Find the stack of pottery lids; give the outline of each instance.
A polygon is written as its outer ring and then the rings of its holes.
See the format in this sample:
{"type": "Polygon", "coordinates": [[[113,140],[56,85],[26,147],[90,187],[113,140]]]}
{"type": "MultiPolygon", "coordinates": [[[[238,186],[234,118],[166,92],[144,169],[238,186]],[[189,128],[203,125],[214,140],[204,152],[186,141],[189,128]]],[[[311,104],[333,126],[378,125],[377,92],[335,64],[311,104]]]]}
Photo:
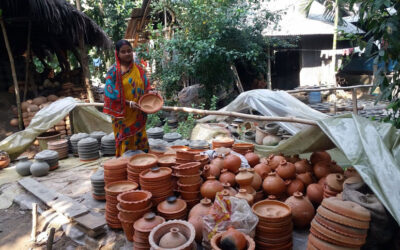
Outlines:
{"type": "Polygon", "coordinates": [[[233,139],[229,137],[224,137],[222,138],[214,139],[212,142],[212,149],[221,148],[219,147],[231,148],[234,143],[234,139],[233,139]]]}
{"type": "Polygon", "coordinates": [[[199,154],[196,152],[192,152],[185,150],[179,150],[177,151],[176,152],[176,163],[179,164],[183,164],[193,162],[195,162],[195,156],[199,154]]]}
{"type": "Polygon", "coordinates": [[[188,146],[190,142],[189,140],[185,139],[178,139],[171,143],[172,146],[188,146]]]}
{"type": "Polygon", "coordinates": [[[177,128],[178,126],[178,120],[174,118],[169,118],[167,121],[168,127],[173,128],[177,128]]]}
{"type": "Polygon", "coordinates": [[[78,143],[78,154],[81,161],[89,161],[98,159],[100,157],[99,152],[98,141],[95,139],[90,137],[82,139],[78,143]]]}
{"type": "Polygon", "coordinates": [[[185,201],[174,196],[170,196],[164,201],[158,204],[157,209],[158,214],[167,220],[181,219],[184,220],[186,219],[188,211],[187,209],[187,205],[185,201]]]}
{"type": "Polygon", "coordinates": [[[257,215],[259,219],[258,225],[257,223],[255,241],[258,249],[292,249],[292,233],[293,229],[292,216],[291,210],[289,206],[282,202],[274,200],[263,200],[254,204],[252,207],[253,212],[257,215]]]}
{"type": "Polygon", "coordinates": [[[150,169],[145,170],[140,173],[140,179],[139,183],[142,190],[146,190],[152,193],[152,201],[154,206],[156,206],[163,201],[168,197],[173,195],[172,170],[168,167],[159,167],[155,166],[150,169]]]}
{"type": "Polygon", "coordinates": [[[150,137],[149,141],[148,139],[149,145],[152,150],[161,151],[165,151],[167,146],[168,146],[168,142],[165,141],[161,139],[151,139],[150,137]]]}
{"type": "Polygon", "coordinates": [[[105,192],[104,188],[105,184],[104,179],[104,170],[102,169],[100,169],[97,171],[90,177],[92,186],[92,191],[93,191],[92,195],[94,199],[99,200],[105,200],[105,192]]]}
{"type": "Polygon", "coordinates": [[[158,156],[157,165],[160,167],[171,167],[176,165],[176,154],[165,154],[159,157],[158,156]]]}
{"type": "Polygon", "coordinates": [[[127,163],[129,159],[120,157],[121,158],[112,158],[104,162],[103,161],[104,173],[104,180],[106,184],[107,184],[118,181],[122,181],[127,179],[127,163]]]}
{"type": "Polygon", "coordinates": [[[152,229],[158,225],[164,223],[165,219],[162,217],[158,216],[157,217],[155,213],[152,212],[148,212],[150,213],[147,213],[141,218],[135,222],[133,226],[134,228],[134,235],[133,239],[134,243],[134,249],[150,249],[149,239],[149,235],[152,229]]]}
{"type": "Polygon", "coordinates": [[[150,140],[150,138],[155,139],[163,139],[164,133],[164,131],[162,127],[155,127],[151,128],[147,130],[146,131],[147,135],[150,140]]]}
{"type": "Polygon", "coordinates": [[[133,241],[134,229],[133,224],[145,214],[151,211],[152,204],[151,199],[152,195],[150,192],[143,190],[132,190],[119,194],[117,198],[118,202],[117,208],[119,212],[118,214],[118,218],[121,223],[123,229],[125,233],[127,240],[133,241]]]}
{"type": "Polygon", "coordinates": [[[319,207],[318,207],[316,215],[311,223],[311,226],[308,244],[310,246],[319,249],[336,249],[351,248],[358,249],[362,247],[365,243],[371,217],[370,212],[365,208],[351,201],[343,201],[335,197],[324,199],[319,207]]]}
{"type": "Polygon", "coordinates": [[[101,146],[101,140],[103,136],[106,136],[106,133],[102,131],[95,131],[91,133],[90,132],[90,137],[96,139],[98,142],[99,149],[101,146]]]}
{"type": "Polygon", "coordinates": [[[44,150],[36,154],[34,158],[36,160],[42,160],[46,162],[50,167],[50,170],[54,170],[58,168],[58,164],[59,156],[58,152],[53,150],[47,150],[44,150]]]}
{"type": "Polygon", "coordinates": [[[151,168],[157,166],[157,156],[150,154],[142,153],[144,154],[139,154],[135,155],[129,159],[128,163],[127,174],[128,180],[135,181],[133,182],[139,183],[139,177],[141,172],[151,168]]]}
{"type": "Polygon", "coordinates": [[[107,135],[102,137],[101,142],[101,147],[100,149],[102,153],[102,155],[115,155],[116,148],[115,137],[113,133],[111,133],[107,135]]]}
{"type": "Polygon", "coordinates": [[[203,140],[192,140],[191,142],[190,140],[189,146],[191,149],[208,150],[210,147],[209,143],[207,141],[203,140]]]}
{"type": "Polygon", "coordinates": [[[48,149],[50,150],[57,151],[59,156],[59,159],[63,159],[68,157],[69,146],[68,145],[68,140],[64,139],[60,139],[58,140],[50,141],[46,144],[48,144],[48,149]]]}
{"type": "Polygon", "coordinates": [[[168,133],[164,134],[163,139],[164,140],[170,143],[175,141],[178,140],[182,139],[182,135],[176,132],[171,132],[173,133],[168,133]]]}
{"type": "Polygon", "coordinates": [[[116,228],[114,229],[122,228],[122,226],[120,220],[119,221],[118,216],[119,210],[117,209],[118,201],[117,196],[123,192],[137,189],[138,185],[138,184],[133,182],[127,181],[118,181],[116,182],[110,183],[105,186],[106,196],[106,213],[105,215],[107,223],[108,224],[110,228],[116,228]]]}
{"type": "Polygon", "coordinates": [[[86,133],[79,133],[71,136],[70,140],[72,148],[72,153],[73,151],[74,156],[78,156],[78,142],[82,139],[89,137],[90,136],[86,133]]]}
{"type": "Polygon", "coordinates": [[[250,143],[234,143],[232,147],[233,151],[234,151],[240,154],[244,155],[250,151],[250,152],[254,152],[254,148],[255,148],[254,144],[250,143]]]}
{"type": "Polygon", "coordinates": [[[178,165],[173,167],[175,173],[174,174],[178,179],[177,183],[178,189],[177,191],[180,193],[182,199],[186,201],[189,208],[193,207],[196,204],[200,201],[201,197],[200,190],[202,182],[200,168],[202,163],[198,162],[191,162],[184,164],[178,165]]]}
{"type": "Polygon", "coordinates": [[[338,173],[334,173],[326,176],[325,182],[323,186],[324,188],[324,193],[323,197],[325,198],[336,197],[337,194],[343,191],[343,183],[345,180],[345,178],[343,174],[338,173]]]}

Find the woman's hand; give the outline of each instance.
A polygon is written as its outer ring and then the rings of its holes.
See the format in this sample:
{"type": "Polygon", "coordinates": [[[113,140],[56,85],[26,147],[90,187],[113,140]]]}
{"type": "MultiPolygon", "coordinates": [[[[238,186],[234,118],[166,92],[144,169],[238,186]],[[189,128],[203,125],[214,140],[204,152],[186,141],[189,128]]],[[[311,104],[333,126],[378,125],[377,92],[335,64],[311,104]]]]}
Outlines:
{"type": "Polygon", "coordinates": [[[136,102],[132,101],[127,101],[128,104],[130,108],[135,109],[137,108],[138,110],[140,107],[136,102]]]}

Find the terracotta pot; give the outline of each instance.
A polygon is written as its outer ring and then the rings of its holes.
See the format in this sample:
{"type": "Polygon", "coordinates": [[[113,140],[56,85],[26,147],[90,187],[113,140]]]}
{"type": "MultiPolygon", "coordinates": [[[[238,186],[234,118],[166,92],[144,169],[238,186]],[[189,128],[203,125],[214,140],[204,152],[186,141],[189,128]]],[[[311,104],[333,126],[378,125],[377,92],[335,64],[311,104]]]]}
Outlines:
{"type": "Polygon", "coordinates": [[[254,201],[254,199],[252,195],[247,193],[247,190],[245,189],[239,189],[239,192],[234,196],[237,198],[243,199],[247,201],[250,206],[252,206],[252,205],[254,201]]]}
{"type": "Polygon", "coordinates": [[[256,192],[256,195],[254,199],[254,203],[260,201],[264,199],[264,194],[263,190],[260,190],[256,192]]]}
{"type": "Polygon", "coordinates": [[[171,168],[167,167],[153,167],[151,168],[141,172],[139,176],[140,177],[140,181],[157,182],[164,180],[168,180],[171,178],[172,170],[171,168]]]}
{"type": "Polygon", "coordinates": [[[224,161],[223,157],[217,157],[215,158],[209,163],[216,166],[221,170],[224,168],[224,161]]]}
{"type": "Polygon", "coordinates": [[[180,183],[183,184],[187,184],[198,183],[196,182],[201,181],[201,176],[200,178],[201,173],[200,170],[197,174],[193,175],[182,175],[176,174],[175,177],[179,178],[180,183]]]}
{"type": "Polygon", "coordinates": [[[300,192],[295,192],[292,196],[288,198],[285,202],[291,209],[292,211],[292,216],[293,222],[295,227],[303,228],[309,225],[315,214],[315,210],[312,204],[308,199],[309,198],[302,196],[304,195],[300,192]]]}
{"type": "Polygon", "coordinates": [[[196,242],[201,243],[201,242],[203,238],[203,220],[201,216],[191,216],[193,217],[189,217],[188,222],[192,224],[195,229],[196,234],[195,239],[196,242]]]}
{"type": "Polygon", "coordinates": [[[134,169],[135,168],[139,168],[144,170],[155,166],[157,165],[157,161],[158,159],[156,155],[152,154],[140,153],[142,154],[137,154],[131,157],[128,162],[128,166],[129,166],[134,169]]]}
{"type": "Polygon", "coordinates": [[[247,186],[252,184],[253,179],[254,175],[246,170],[248,169],[246,168],[241,168],[240,167],[239,172],[235,177],[235,180],[238,185],[243,186],[247,186]]]}
{"type": "Polygon", "coordinates": [[[332,161],[330,165],[331,173],[337,173],[344,174],[344,169],[338,165],[337,164],[335,161],[332,161]]]}
{"type": "Polygon", "coordinates": [[[268,195],[267,200],[278,200],[277,196],[273,195],[268,195]]]}
{"type": "Polygon", "coordinates": [[[253,167],[259,163],[260,161],[260,157],[256,154],[252,152],[248,152],[250,153],[245,154],[245,157],[251,167],[253,167]]]}
{"type": "Polygon", "coordinates": [[[351,167],[347,168],[344,172],[344,176],[347,178],[345,179],[352,177],[358,177],[362,178],[361,177],[357,171],[354,167],[351,167]]]}
{"type": "Polygon", "coordinates": [[[298,174],[302,173],[309,172],[313,169],[312,168],[308,161],[309,160],[304,159],[299,161],[298,161],[294,163],[296,169],[296,173],[298,174]]]}
{"type": "Polygon", "coordinates": [[[229,183],[232,187],[236,185],[235,176],[235,174],[231,172],[226,169],[224,169],[221,171],[221,175],[219,177],[219,181],[222,183],[229,183]]]}
{"type": "Polygon", "coordinates": [[[263,187],[264,191],[268,194],[279,195],[285,192],[286,191],[286,187],[285,183],[281,177],[274,172],[272,172],[268,174],[268,176],[264,179],[263,183],[263,187]]]}
{"type": "Polygon", "coordinates": [[[295,164],[290,163],[285,160],[284,159],[276,169],[276,172],[281,178],[286,179],[291,179],[295,178],[296,174],[296,169],[294,165],[295,164]]]}
{"type": "Polygon", "coordinates": [[[221,171],[219,167],[215,165],[211,164],[207,165],[205,165],[203,169],[203,177],[206,178],[209,176],[213,176],[217,178],[220,176],[221,171]]]}
{"type": "Polygon", "coordinates": [[[229,170],[229,171],[233,173],[237,173],[241,165],[241,161],[239,157],[231,154],[226,157],[225,156],[224,163],[224,168],[229,170]]]}
{"type": "MultiPolygon", "coordinates": [[[[133,223],[137,220],[139,219],[145,214],[151,210],[153,203],[152,205],[151,201],[147,207],[143,209],[133,210],[127,210],[122,208],[120,203],[118,203],[116,207],[117,212],[117,214],[119,210],[119,215],[120,215],[122,219],[129,221],[133,223]]],[[[107,209],[113,212],[114,214],[115,210],[110,206],[111,207],[106,207],[106,211],[107,213],[107,209]]]]}
{"type": "Polygon", "coordinates": [[[185,201],[181,199],[179,199],[174,196],[170,196],[164,201],[159,204],[158,203],[157,210],[160,214],[171,215],[173,215],[181,213],[187,210],[187,205],[185,201]]]}
{"type": "Polygon", "coordinates": [[[262,180],[261,176],[257,173],[256,173],[254,169],[248,169],[248,172],[254,175],[253,176],[253,177],[251,185],[255,190],[259,190],[260,189],[262,184],[262,180]]]}
{"type": "Polygon", "coordinates": [[[344,175],[337,173],[333,174],[330,174],[326,176],[326,183],[330,189],[336,192],[341,192],[343,189],[343,183],[345,179],[344,175]]]}
{"type": "Polygon", "coordinates": [[[175,170],[176,174],[185,175],[194,175],[198,173],[199,172],[201,163],[199,162],[191,162],[189,163],[183,164],[172,167],[175,170]]]}
{"type": "Polygon", "coordinates": [[[121,223],[123,230],[125,234],[127,240],[132,242],[133,240],[134,229],[133,228],[133,223],[129,221],[123,220],[119,214],[118,217],[118,218],[121,223]]]}
{"type": "Polygon", "coordinates": [[[185,191],[179,190],[180,195],[181,193],[181,198],[185,200],[193,200],[201,198],[200,195],[200,191],[193,191],[195,192],[185,191]]]}
{"type": "Polygon", "coordinates": [[[229,183],[222,183],[222,184],[224,188],[224,190],[227,190],[228,191],[230,196],[234,196],[238,193],[237,192],[234,188],[233,189],[229,183]]]}
{"type": "Polygon", "coordinates": [[[190,152],[186,150],[178,150],[176,155],[176,159],[177,158],[185,160],[195,161],[194,160],[195,155],[199,154],[195,152],[190,152]]]}
{"type": "Polygon", "coordinates": [[[312,183],[313,183],[313,179],[312,176],[310,172],[304,172],[306,173],[301,173],[296,175],[296,178],[300,180],[304,185],[306,187],[312,183]]]}
{"type": "Polygon", "coordinates": [[[244,235],[244,234],[238,231],[231,226],[231,227],[227,228],[229,229],[223,233],[220,240],[219,245],[222,249],[233,249],[242,250],[246,249],[247,243],[246,239],[244,235]]]}
{"type": "Polygon", "coordinates": [[[323,198],[323,194],[324,192],[322,186],[316,183],[314,183],[307,186],[306,195],[309,200],[315,205],[317,206],[322,202],[323,198]]]}
{"type": "Polygon", "coordinates": [[[206,182],[203,183],[200,190],[203,197],[208,198],[212,200],[214,200],[216,193],[221,191],[224,189],[222,184],[212,176],[208,177],[206,182]]]}
{"type": "Polygon", "coordinates": [[[190,184],[184,184],[180,183],[180,181],[177,182],[177,184],[179,188],[179,190],[188,192],[192,192],[199,191],[202,183],[202,181],[201,180],[196,183],[190,184]]]}
{"type": "Polygon", "coordinates": [[[282,155],[277,155],[271,154],[268,158],[268,164],[271,169],[274,170],[278,167],[283,160],[287,161],[286,160],[285,157],[281,156],[282,155]]]}
{"type": "Polygon", "coordinates": [[[179,228],[176,228],[174,227],[169,230],[171,231],[162,236],[158,244],[160,247],[165,248],[176,248],[184,244],[187,240],[187,239],[183,234],[179,232],[179,228]]]}
{"type": "Polygon", "coordinates": [[[323,178],[319,179],[318,184],[322,187],[324,187],[326,181],[326,177],[321,177],[323,178]]]}
{"type": "Polygon", "coordinates": [[[145,233],[150,233],[151,230],[158,225],[164,223],[165,221],[165,219],[159,216],[156,216],[156,214],[152,212],[148,212],[150,213],[147,213],[141,218],[134,223],[134,229],[135,231],[139,231],[145,233]]]}
{"type": "Polygon", "coordinates": [[[268,164],[262,162],[260,163],[255,166],[254,167],[255,172],[260,176],[263,178],[265,178],[266,175],[271,172],[271,169],[268,164]]]}
{"type": "Polygon", "coordinates": [[[298,154],[296,154],[290,157],[286,157],[286,160],[291,163],[295,164],[297,162],[302,160],[300,159],[298,154]]]}
{"type": "Polygon", "coordinates": [[[152,193],[144,190],[131,190],[133,191],[129,191],[119,194],[117,197],[117,199],[122,208],[128,210],[137,210],[146,208],[150,203],[150,199],[152,198],[152,193]]]}
{"type": "Polygon", "coordinates": [[[304,193],[305,187],[302,181],[298,179],[293,179],[295,180],[291,180],[289,185],[287,187],[287,194],[291,196],[296,192],[299,192],[304,193]]]}
{"type": "Polygon", "coordinates": [[[107,195],[114,196],[113,198],[114,198],[121,193],[132,190],[136,190],[138,188],[138,184],[134,182],[130,181],[122,180],[124,181],[113,182],[105,186],[105,190],[107,195]]]}
{"type": "Polygon", "coordinates": [[[330,162],[322,161],[321,161],[314,164],[313,169],[314,175],[319,179],[326,176],[331,173],[330,168],[330,162]]]}
{"type": "Polygon", "coordinates": [[[203,216],[207,214],[210,209],[212,205],[212,201],[211,200],[207,198],[203,198],[200,202],[200,203],[196,205],[190,210],[189,214],[189,218],[197,216],[203,216]]]}
{"type": "MultiPolygon", "coordinates": [[[[222,250],[220,247],[220,243],[222,235],[225,232],[221,232],[213,236],[213,237],[211,240],[211,244],[212,250],[222,250]]],[[[250,236],[246,235],[244,235],[245,238],[247,242],[246,245],[245,249],[250,250],[254,250],[256,246],[255,242],[254,241],[250,236]]],[[[230,249],[232,248],[227,248],[230,249]]]]}
{"type": "Polygon", "coordinates": [[[193,249],[192,246],[193,243],[195,238],[195,230],[193,226],[193,225],[186,221],[180,220],[172,220],[163,223],[155,227],[150,233],[149,238],[149,242],[152,249],[157,249],[161,250],[159,245],[160,239],[164,236],[169,232],[171,228],[178,228],[180,233],[181,233],[185,236],[186,240],[184,244],[179,246],[180,247],[176,249],[183,250],[188,250],[193,249]]]}
{"type": "Polygon", "coordinates": [[[246,185],[248,186],[240,186],[240,189],[244,189],[248,192],[247,193],[252,195],[253,196],[253,200],[254,199],[256,195],[256,190],[250,185],[246,185]]]}
{"type": "Polygon", "coordinates": [[[312,153],[312,154],[310,158],[311,164],[314,165],[319,162],[323,161],[328,163],[331,162],[331,158],[329,154],[327,152],[323,151],[319,151],[312,153]]]}

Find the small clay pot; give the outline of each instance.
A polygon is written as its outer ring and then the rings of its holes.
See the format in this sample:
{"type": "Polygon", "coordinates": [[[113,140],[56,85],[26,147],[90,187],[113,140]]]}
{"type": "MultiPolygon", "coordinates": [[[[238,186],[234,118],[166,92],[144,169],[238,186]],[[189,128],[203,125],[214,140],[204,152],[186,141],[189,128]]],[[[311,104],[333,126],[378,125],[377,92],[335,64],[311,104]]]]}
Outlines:
{"type": "Polygon", "coordinates": [[[156,216],[156,214],[152,212],[148,212],[150,213],[147,213],[141,218],[134,223],[134,229],[135,231],[139,231],[145,233],[150,233],[151,230],[158,225],[164,223],[165,221],[165,219],[159,216],[156,216]]]}
{"type": "Polygon", "coordinates": [[[253,179],[251,185],[255,190],[259,190],[260,189],[262,184],[262,180],[261,176],[257,173],[256,173],[254,169],[248,169],[248,172],[252,174],[253,174],[253,179]]]}
{"type": "Polygon", "coordinates": [[[268,158],[268,164],[271,169],[274,170],[278,167],[283,160],[287,161],[286,160],[285,157],[281,156],[282,155],[277,155],[271,154],[268,158]]]}
{"type": "Polygon", "coordinates": [[[215,165],[211,164],[207,165],[205,165],[203,169],[203,177],[206,178],[209,176],[213,176],[217,178],[220,176],[221,171],[219,167],[215,165]]]}
{"type": "Polygon", "coordinates": [[[246,170],[248,169],[246,168],[240,168],[238,173],[235,178],[236,183],[240,185],[241,186],[247,186],[252,184],[253,179],[254,175],[246,170]]]}
{"type": "Polygon", "coordinates": [[[46,161],[37,159],[31,164],[30,169],[30,171],[33,176],[38,177],[44,176],[47,175],[50,169],[50,167],[46,161]]]}
{"type": "Polygon", "coordinates": [[[332,161],[330,165],[331,171],[331,173],[337,173],[344,174],[344,169],[338,165],[335,161],[332,161]]]}
{"type": "Polygon", "coordinates": [[[290,157],[286,157],[286,160],[291,163],[295,164],[297,162],[302,160],[300,159],[298,154],[296,154],[290,157]]]}
{"type": "Polygon", "coordinates": [[[272,172],[268,174],[268,175],[264,180],[262,185],[264,190],[267,194],[271,194],[276,195],[278,196],[286,191],[286,187],[285,183],[281,177],[274,172],[272,172]]]}
{"type": "Polygon", "coordinates": [[[316,151],[318,152],[313,152],[310,158],[311,164],[314,165],[317,163],[322,161],[330,163],[331,162],[331,158],[329,154],[327,152],[323,151],[316,151]]]}
{"type": "Polygon", "coordinates": [[[174,196],[170,196],[164,201],[159,204],[158,203],[157,210],[160,214],[170,215],[174,215],[182,213],[182,212],[187,210],[187,205],[185,201],[181,199],[179,199],[174,196]]]}
{"type": "Polygon", "coordinates": [[[200,191],[202,196],[209,199],[214,200],[216,193],[221,191],[224,189],[222,183],[221,183],[212,176],[211,176],[207,178],[207,181],[202,184],[200,191]]]}
{"type": "Polygon", "coordinates": [[[331,173],[330,168],[330,162],[324,161],[320,161],[315,164],[314,163],[313,169],[314,175],[319,179],[326,176],[331,173]]]}
{"type": "Polygon", "coordinates": [[[188,222],[192,224],[195,229],[196,234],[195,239],[196,242],[201,243],[201,242],[203,238],[203,220],[201,216],[193,216],[188,219],[188,222]]]}
{"type": "Polygon", "coordinates": [[[260,163],[255,166],[254,165],[254,170],[257,174],[263,178],[265,178],[267,174],[271,172],[271,169],[268,164],[262,162],[260,163]]]}
{"type": "Polygon", "coordinates": [[[178,228],[180,233],[181,233],[185,236],[186,240],[184,244],[180,245],[178,249],[192,249],[191,247],[194,241],[195,237],[195,230],[193,226],[193,225],[186,221],[180,220],[171,220],[158,225],[155,228],[154,227],[150,233],[149,238],[150,247],[153,249],[160,249],[162,246],[159,245],[161,238],[165,236],[168,232],[169,233],[171,228],[178,228]]]}
{"type": "Polygon", "coordinates": [[[183,164],[172,167],[175,170],[176,174],[185,175],[194,175],[198,173],[200,169],[201,163],[199,162],[191,162],[189,163],[183,164]]]}
{"type": "Polygon", "coordinates": [[[294,163],[296,169],[296,173],[298,174],[302,173],[309,172],[313,169],[312,168],[308,161],[309,160],[303,159],[294,163]]]}
{"type": "Polygon", "coordinates": [[[132,210],[132,211],[146,208],[150,203],[150,199],[152,198],[152,193],[149,192],[144,190],[133,190],[118,194],[117,199],[122,208],[128,210],[132,210]]]}
{"type": "Polygon", "coordinates": [[[27,176],[31,174],[30,169],[32,162],[28,160],[28,157],[21,157],[18,159],[19,161],[16,165],[16,170],[19,175],[23,176],[27,176]]]}
{"type": "Polygon", "coordinates": [[[305,188],[303,183],[302,181],[298,179],[293,179],[295,180],[291,180],[290,183],[287,187],[287,194],[291,196],[296,192],[299,192],[304,193],[305,188]]]}
{"type": "Polygon", "coordinates": [[[260,161],[260,157],[256,154],[252,152],[248,152],[250,153],[245,154],[245,157],[251,167],[253,167],[259,163],[260,161]]]}
{"type": "Polygon", "coordinates": [[[234,196],[238,193],[235,189],[231,187],[230,183],[222,183],[225,191],[226,190],[228,191],[230,196],[234,196]]]}
{"type": "Polygon", "coordinates": [[[235,176],[235,174],[226,169],[223,169],[219,177],[219,181],[222,183],[229,183],[232,187],[236,185],[235,176]]]}
{"type": "Polygon", "coordinates": [[[222,171],[222,170],[224,167],[224,159],[221,157],[217,157],[215,158],[209,163],[216,166],[222,171]]]}
{"type": "Polygon", "coordinates": [[[226,157],[225,156],[224,163],[224,168],[229,170],[229,171],[233,173],[237,173],[241,165],[241,159],[237,156],[231,154],[226,157]]]}
{"type": "Polygon", "coordinates": [[[295,226],[299,228],[303,228],[309,225],[315,214],[315,210],[312,204],[308,199],[309,198],[302,196],[304,195],[300,192],[295,192],[292,196],[288,198],[285,202],[291,209],[292,213],[292,217],[294,225],[295,226]]]}
{"type": "Polygon", "coordinates": [[[283,160],[276,169],[276,173],[283,179],[291,179],[295,178],[296,174],[296,169],[294,165],[294,164],[291,163],[286,161],[287,160],[283,160]]]}
{"type": "Polygon", "coordinates": [[[185,243],[186,243],[187,239],[179,230],[179,228],[173,227],[172,227],[168,233],[162,236],[158,244],[160,247],[168,249],[175,248],[177,248],[185,243]]]}
{"type": "Polygon", "coordinates": [[[220,240],[219,245],[221,249],[232,249],[243,250],[247,247],[247,242],[244,234],[238,231],[232,227],[229,227],[228,230],[223,233],[220,240]]]}
{"type": "Polygon", "coordinates": [[[189,218],[197,216],[203,216],[207,214],[210,209],[212,205],[212,201],[211,200],[207,198],[203,198],[200,202],[200,203],[196,205],[190,210],[189,214],[189,218]]]}
{"type": "Polygon", "coordinates": [[[296,175],[296,178],[303,182],[304,186],[306,187],[312,183],[313,183],[313,178],[310,172],[304,172],[306,173],[301,173],[296,175]]]}
{"type": "Polygon", "coordinates": [[[344,175],[337,173],[333,174],[330,174],[326,176],[326,183],[330,189],[336,192],[341,192],[343,189],[343,183],[345,180],[345,179],[344,175]]]}
{"type": "Polygon", "coordinates": [[[322,202],[323,198],[324,191],[322,186],[316,183],[314,183],[307,186],[306,195],[309,200],[315,205],[317,206],[322,202]]]}
{"type": "MultiPolygon", "coordinates": [[[[211,248],[214,250],[222,250],[220,246],[220,244],[221,238],[224,233],[225,232],[220,232],[222,233],[218,233],[212,237],[211,242],[211,248]]],[[[247,242],[246,245],[245,249],[250,250],[254,250],[256,246],[256,245],[254,241],[250,236],[246,235],[244,235],[245,238],[247,242]]],[[[231,249],[233,248],[229,248],[227,249],[231,249]]]]}
{"type": "Polygon", "coordinates": [[[252,205],[254,201],[254,199],[252,195],[247,193],[247,190],[245,189],[239,189],[239,192],[234,196],[237,198],[243,199],[247,201],[250,206],[252,206],[252,205]]]}

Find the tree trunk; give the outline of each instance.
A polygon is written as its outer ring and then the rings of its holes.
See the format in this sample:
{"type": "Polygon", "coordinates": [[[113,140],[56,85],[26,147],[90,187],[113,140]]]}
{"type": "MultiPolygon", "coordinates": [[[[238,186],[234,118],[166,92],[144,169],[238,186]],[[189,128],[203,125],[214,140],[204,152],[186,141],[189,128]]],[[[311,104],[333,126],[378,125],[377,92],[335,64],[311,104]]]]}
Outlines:
{"type": "Polygon", "coordinates": [[[4,22],[2,18],[0,16],[0,23],[4,39],[10,62],[10,63],[12,74],[13,81],[15,89],[16,101],[18,113],[19,127],[20,130],[24,129],[23,128],[22,109],[21,110],[20,95],[19,89],[14,61],[14,60],[10,46],[4,22]]]}
{"type": "Polygon", "coordinates": [[[24,92],[23,101],[27,101],[26,100],[28,89],[29,78],[30,66],[30,57],[31,51],[30,53],[31,47],[30,43],[31,37],[31,21],[29,21],[28,28],[27,48],[26,57],[26,64],[25,71],[26,69],[25,77],[25,81],[24,92]]]}
{"type": "Polygon", "coordinates": [[[270,54],[271,56],[270,50],[270,46],[268,46],[267,49],[268,58],[267,61],[267,87],[268,89],[272,89],[271,72],[271,59],[270,54]]]}
{"type": "Polygon", "coordinates": [[[337,32],[339,17],[339,9],[338,0],[335,0],[335,14],[334,25],[333,44],[332,50],[333,50],[332,60],[333,66],[333,76],[332,74],[333,79],[331,79],[335,82],[333,82],[334,86],[337,86],[337,83],[335,75],[336,75],[336,57],[337,39],[337,32]]]}

